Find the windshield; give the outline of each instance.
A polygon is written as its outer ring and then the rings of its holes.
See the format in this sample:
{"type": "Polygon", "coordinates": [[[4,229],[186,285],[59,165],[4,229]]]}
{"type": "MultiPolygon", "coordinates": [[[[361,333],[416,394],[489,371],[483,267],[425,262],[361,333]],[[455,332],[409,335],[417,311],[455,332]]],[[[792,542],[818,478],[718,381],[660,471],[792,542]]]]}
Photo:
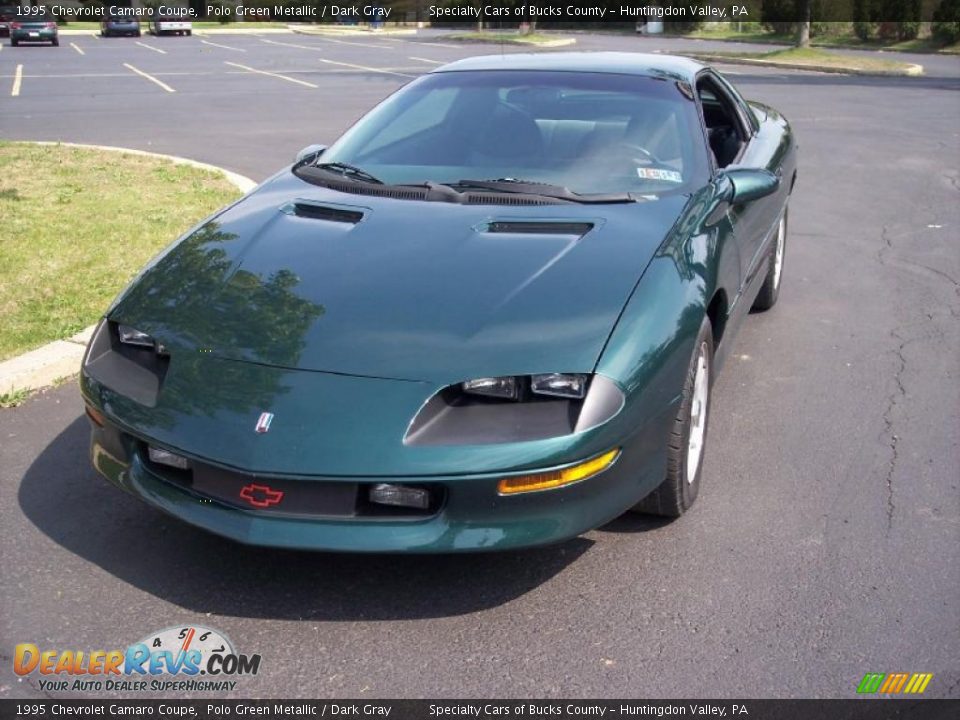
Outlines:
{"type": "Polygon", "coordinates": [[[641,76],[595,73],[534,71],[473,71],[438,73],[422,77],[381,103],[324,153],[320,162],[353,164],[389,184],[454,183],[466,179],[510,179],[554,184],[581,194],[686,192],[708,180],[707,160],[695,105],[672,81],[641,76]]]}

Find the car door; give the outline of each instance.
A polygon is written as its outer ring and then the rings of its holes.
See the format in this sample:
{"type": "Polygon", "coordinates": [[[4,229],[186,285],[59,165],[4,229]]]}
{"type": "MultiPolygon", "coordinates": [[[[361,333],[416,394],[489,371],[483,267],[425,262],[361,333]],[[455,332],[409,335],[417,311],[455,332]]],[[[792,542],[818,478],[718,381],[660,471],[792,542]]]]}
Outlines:
{"type": "MultiPolygon", "coordinates": [[[[709,69],[698,76],[697,95],[716,173],[736,167],[765,168],[775,173],[779,171],[770,148],[758,140],[758,125],[741,99],[730,86],[709,69]],[[717,134],[725,137],[726,142],[716,143],[717,134]]],[[[733,228],[741,263],[741,291],[748,286],[762,267],[770,234],[777,219],[780,205],[779,192],[771,196],[744,203],[735,203],[728,208],[727,215],[733,228]]]]}

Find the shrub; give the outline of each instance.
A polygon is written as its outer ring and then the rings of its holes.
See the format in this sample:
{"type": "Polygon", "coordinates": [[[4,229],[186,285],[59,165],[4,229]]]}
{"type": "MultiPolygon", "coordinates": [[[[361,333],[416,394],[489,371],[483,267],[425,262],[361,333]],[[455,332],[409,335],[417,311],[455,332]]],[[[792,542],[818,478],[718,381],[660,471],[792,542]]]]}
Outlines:
{"type": "Polygon", "coordinates": [[[761,22],[766,29],[778,35],[788,35],[793,33],[795,25],[794,16],[795,11],[794,0],[765,0],[762,7],[761,22]]]}
{"type": "Polygon", "coordinates": [[[931,28],[932,35],[938,40],[946,44],[952,44],[960,40],[960,0],[942,0],[934,13],[931,28]]]}

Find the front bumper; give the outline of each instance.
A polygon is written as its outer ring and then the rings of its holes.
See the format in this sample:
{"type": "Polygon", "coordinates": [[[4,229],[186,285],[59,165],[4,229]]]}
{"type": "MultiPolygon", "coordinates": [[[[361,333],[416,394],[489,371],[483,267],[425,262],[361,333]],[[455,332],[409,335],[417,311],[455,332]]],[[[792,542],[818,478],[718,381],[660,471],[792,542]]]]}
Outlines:
{"type": "Polygon", "coordinates": [[[372,483],[392,481],[439,489],[442,504],[428,516],[291,516],[269,510],[243,509],[192,488],[145,459],[144,441],[125,432],[108,420],[102,425],[92,424],[91,462],[108,481],[187,523],[243,543],[273,547],[352,552],[412,552],[435,553],[510,549],[548,544],[571,538],[614,519],[655,488],[665,475],[664,444],[653,437],[659,433],[644,433],[625,444],[618,460],[604,472],[573,485],[552,490],[509,496],[498,496],[497,484],[507,473],[444,476],[385,478],[266,477],[249,475],[228,469],[240,482],[251,479],[264,483],[372,483]]]}

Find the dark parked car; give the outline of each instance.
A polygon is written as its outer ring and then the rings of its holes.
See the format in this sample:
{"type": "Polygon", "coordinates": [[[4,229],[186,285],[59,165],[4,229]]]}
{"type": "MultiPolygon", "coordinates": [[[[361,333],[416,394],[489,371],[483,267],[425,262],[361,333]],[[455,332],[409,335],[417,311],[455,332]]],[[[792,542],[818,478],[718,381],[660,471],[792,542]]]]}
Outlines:
{"type": "Polygon", "coordinates": [[[92,424],[92,463],[112,484],[187,522],[250,544],[331,550],[445,552],[514,548],[556,542],[602,525],[629,509],[675,518],[691,508],[700,487],[713,383],[749,310],[768,310],[778,301],[787,237],[787,210],[797,168],[795,137],[786,119],[772,107],[747,101],[714,69],[681,57],[617,53],[547,53],[481,57],[455,62],[422,76],[381,103],[328,148],[314,146],[246,197],[202,222],[148,266],[108,310],[90,342],[81,370],[81,388],[92,424]]]}
{"type": "Polygon", "coordinates": [[[16,46],[23,42],[49,42],[54,46],[59,46],[58,29],[55,17],[48,13],[35,15],[20,15],[21,19],[13,21],[9,24],[10,32],[11,46],[16,46]]]}
{"type": "Polygon", "coordinates": [[[115,8],[110,11],[105,19],[101,21],[101,36],[106,37],[127,35],[137,37],[141,36],[141,27],[139,19],[131,15],[128,9],[121,9],[115,8]]]}
{"type": "Polygon", "coordinates": [[[9,36],[10,32],[9,27],[10,23],[18,20],[18,16],[19,6],[13,6],[5,5],[0,7],[0,37],[4,37],[9,36]]]}

